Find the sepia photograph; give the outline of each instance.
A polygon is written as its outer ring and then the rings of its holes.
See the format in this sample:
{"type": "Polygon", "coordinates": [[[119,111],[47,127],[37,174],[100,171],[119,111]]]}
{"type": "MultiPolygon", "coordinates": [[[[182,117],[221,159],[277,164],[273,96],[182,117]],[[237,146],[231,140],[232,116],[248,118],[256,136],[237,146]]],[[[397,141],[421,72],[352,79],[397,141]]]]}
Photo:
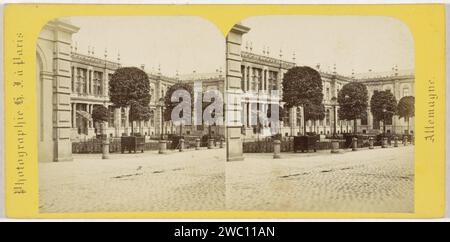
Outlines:
{"type": "Polygon", "coordinates": [[[226,170],[226,192],[227,209],[243,211],[359,212],[385,212],[414,213],[414,101],[415,87],[413,38],[407,26],[394,18],[373,16],[259,16],[246,19],[234,26],[227,37],[227,91],[236,95],[228,104],[235,121],[226,123],[229,146],[226,170]]]}
{"type": "Polygon", "coordinates": [[[37,63],[39,130],[39,207],[41,213],[90,212],[137,212],[172,211],[225,210],[225,131],[223,123],[214,120],[215,93],[224,91],[225,75],[224,71],[225,51],[222,33],[210,22],[198,17],[149,17],[70,17],[51,20],[42,30],[37,41],[37,63]],[[190,102],[197,105],[183,105],[190,102]]]}
{"type": "Polygon", "coordinates": [[[217,211],[339,212],[375,212],[414,213],[414,105],[415,101],[414,44],[411,33],[405,24],[393,18],[378,16],[260,16],[243,19],[224,36],[213,23],[198,17],[181,16],[103,17],[66,17],[49,21],[41,31],[36,46],[36,65],[39,144],[39,209],[41,213],[217,211]]]}

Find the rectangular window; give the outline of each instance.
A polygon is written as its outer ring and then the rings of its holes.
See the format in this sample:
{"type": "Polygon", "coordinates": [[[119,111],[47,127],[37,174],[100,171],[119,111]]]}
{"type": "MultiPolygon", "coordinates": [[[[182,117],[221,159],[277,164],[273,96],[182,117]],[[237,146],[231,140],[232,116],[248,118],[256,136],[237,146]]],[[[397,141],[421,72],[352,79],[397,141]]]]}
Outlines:
{"type": "Polygon", "coordinates": [[[283,109],[283,113],[279,114],[282,115],[283,115],[283,123],[285,127],[288,126],[290,126],[290,114],[288,108],[284,107],[283,109]]]}
{"type": "Polygon", "coordinates": [[[264,89],[264,86],[263,73],[262,69],[258,69],[257,74],[258,72],[258,80],[257,78],[258,89],[259,91],[264,89]]]}
{"type": "Polygon", "coordinates": [[[108,107],[109,111],[109,115],[108,126],[111,127],[115,127],[115,123],[114,112],[115,108],[112,106],[110,106],[108,107]]]}
{"type": "Polygon", "coordinates": [[[98,96],[102,96],[103,94],[103,74],[102,72],[94,71],[94,83],[93,81],[94,87],[94,95],[98,96]]]}
{"type": "Polygon", "coordinates": [[[278,90],[277,81],[278,72],[270,71],[269,72],[269,89],[272,90],[278,90]]]}
{"type": "Polygon", "coordinates": [[[126,113],[124,108],[121,108],[121,126],[122,128],[125,127],[126,119],[127,121],[126,113]]]}
{"type": "Polygon", "coordinates": [[[80,94],[87,94],[87,86],[88,82],[87,77],[87,69],[79,68],[77,68],[77,79],[76,88],[76,92],[80,94]]]}

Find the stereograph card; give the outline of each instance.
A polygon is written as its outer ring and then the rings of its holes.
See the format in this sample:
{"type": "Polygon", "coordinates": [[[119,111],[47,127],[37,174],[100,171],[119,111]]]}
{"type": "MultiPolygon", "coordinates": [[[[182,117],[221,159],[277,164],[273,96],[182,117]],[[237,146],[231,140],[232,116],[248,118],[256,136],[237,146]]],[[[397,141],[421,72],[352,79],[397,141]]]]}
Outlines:
{"type": "Polygon", "coordinates": [[[4,11],[5,196],[6,216],[10,218],[331,218],[438,218],[445,215],[445,5],[168,5],[8,4],[4,11]]]}

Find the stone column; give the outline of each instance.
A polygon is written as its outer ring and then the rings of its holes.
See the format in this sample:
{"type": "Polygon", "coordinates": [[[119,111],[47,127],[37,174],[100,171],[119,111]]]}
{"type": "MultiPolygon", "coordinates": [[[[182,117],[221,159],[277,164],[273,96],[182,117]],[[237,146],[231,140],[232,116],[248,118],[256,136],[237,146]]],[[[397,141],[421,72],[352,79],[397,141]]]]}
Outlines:
{"type": "Polygon", "coordinates": [[[88,85],[89,85],[87,89],[88,89],[87,92],[88,94],[93,95],[94,93],[94,85],[93,74],[93,70],[94,69],[90,68],[88,70],[88,85]]]}
{"type": "Polygon", "coordinates": [[[353,139],[352,137],[352,151],[357,151],[358,147],[358,140],[355,136],[353,139]]]}
{"type": "Polygon", "coordinates": [[[280,159],[281,157],[281,141],[279,140],[275,140],[274,143],[274,151],[273,158],[276,159],[280,159]]]}
{"type": "Polygon", "coordinates": [[[265,73],[265,91],[268,91],[269,89],[269,82],[268,75],[268,71],[266,68],[265,73]]]}
{"type": "MultiPolygon", "coordinates": [[[[242,89],[244,93],[247,89],[247,66],[244,65],[244,69],[243,67],[244,72],[242,73],[244,86],[242,86],[242,89]]],[[[242,71],[242,68],[241,69],[242,71]]]]}
{"type": "Polygon", "coordinates": [[[248,101],[246,101],[246,114],[245,112],[246,118],[246,122],[245,127],[247,128],[251,126],[251,103],[248,101]]]}
{"type": "Polygon", "coordinates": [[[240,79],[242,75],[241,70],[241,65],[242,59],[241,55],[242,35],[246,33],[251,29],[240,24],[236,24],[231,30],[226,39],[226,90],[227,94],[225,99],[226,103],[226,134],[227,140],[226,144],[227,148],[227,161],[232,161],[243,160],[243,145],[241,135],[240,117],[241,111],[241,104],[240,79]]]}
{"type": "MultiPolygon", "coordinates": [[[[55,20],[56,21],[51,21],[44,27],[46,30],[50,30],[53,35],[53,39],[48,42],[53,44],[52,47],[52,54],[53,72],[54,76],[53,83],[53,89],[52,93],[53,97],[53,127],[54,155],[53,160],[57,162],[62,161],[72,161],[72,146],[70,138],[71,124],[71,96],[71,54],[72,34],[78,32],[79,28],[63,21],[55,20]]],[[[50,93],[43,95],[51,95],[50,93]]]]}
{"type": "Polygon", "coordinates": [[[368,126],[368,131],[372,130],[373,128],[373,116],[370,110],[370,107],[368,107],[367,114],[368,114],[367,118],[368,126]]]}
{"type": "Polygon", "coordinates": [[[102,93],[103,91],[103,96],[108,97],[109,93],[109,85],[108,74],[108,70],[105,70],[105,73],[102,75],[104,75],[103,80],[103,84],[102,86],[103,88],[102,93]]]}
{"type": "Polygon", "coordinates": [[[77,104],[76,103],[72,103],[72,128],[76,128],[77,127],[76,122],[76,114],[77,116],[76,110],[77,112],[76,107],[77,104]]]}
{"type": "Polygon", "coordinates": [[[116,108],[115,110],[114,108],[114,121],[115,133],[115,137],[121,137],[121,131],[120,133],[121,125],[121,110],[120,108],[116,108]]]}
{"type": "Polygon", "coordinates": [[[252,89],[252,84],[253,80],[252,73],[252,68],[253,67],[249,66],[247,68],[247,91],[251,91],[252,89]]]}
{"type": "MultiPolygon", "coordinates": [[[[91,104],[87,104],[87,112],[91,115],[92,115],[93,109],[93,105],[91,104]]],[[[89,128],[93,128],[93,121],[91,120],[89,120],[88,125],[89,128]]]]}
{"type": "Polygon", "coordinates": [[[130,135],[131,132],[130,131],[129,113],[129,108],[125,108],[125,114],[126,116],[124,128],[124,133],[127,133],[125,134],[130,135]]]}

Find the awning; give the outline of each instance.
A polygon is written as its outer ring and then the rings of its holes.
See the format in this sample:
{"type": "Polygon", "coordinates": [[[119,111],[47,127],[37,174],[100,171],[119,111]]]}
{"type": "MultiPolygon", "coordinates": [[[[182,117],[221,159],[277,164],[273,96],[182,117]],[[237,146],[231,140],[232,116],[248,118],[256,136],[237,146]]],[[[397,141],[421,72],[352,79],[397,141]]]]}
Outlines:
{"type": "Polygon", "coordinates": [[[82,117],[89,121],[92,121],[92,117],[91,114],[85,111],[79,110],[78,109],[76,113],[82,117]]]}

